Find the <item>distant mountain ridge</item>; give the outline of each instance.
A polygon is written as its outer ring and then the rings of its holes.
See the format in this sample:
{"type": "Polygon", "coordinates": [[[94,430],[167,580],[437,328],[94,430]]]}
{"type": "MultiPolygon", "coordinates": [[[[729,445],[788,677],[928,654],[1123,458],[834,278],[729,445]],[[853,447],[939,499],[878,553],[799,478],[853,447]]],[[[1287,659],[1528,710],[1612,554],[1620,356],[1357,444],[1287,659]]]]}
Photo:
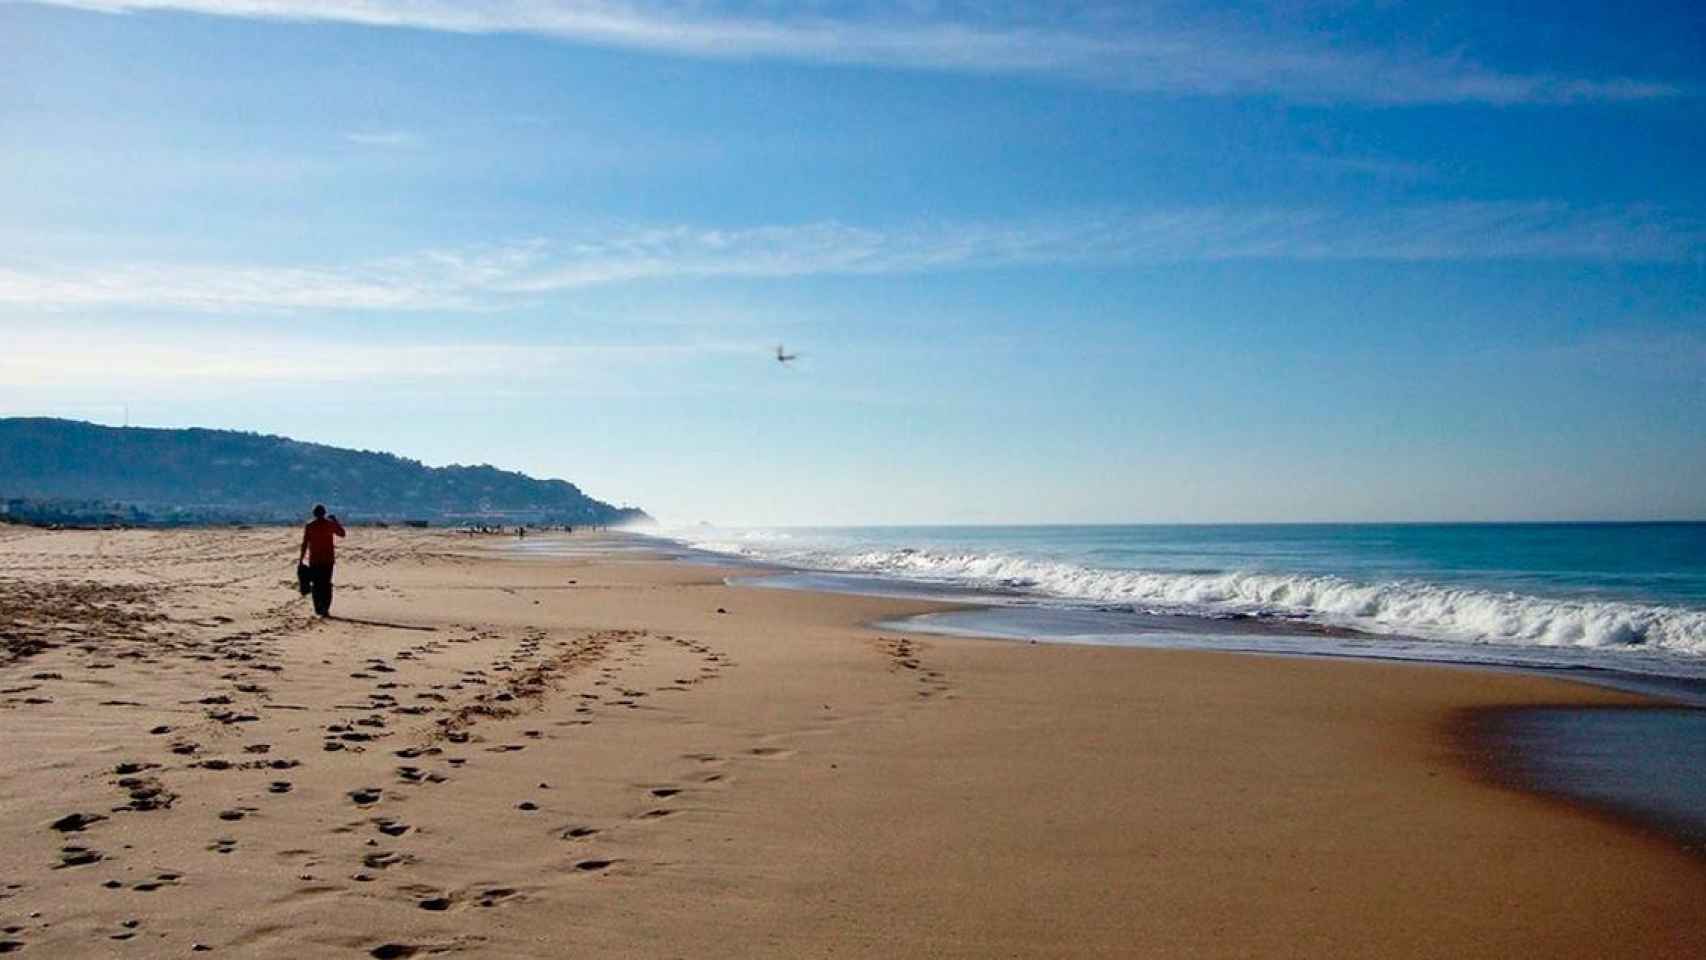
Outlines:
{"type": "Polygon", "coordinates": [[[16,518],[20,512],[102,513],[129,522],[263,522],[301,518],[312,504],[321,501],[348,520],[580,524],[611,525],[651,520],[643,511],[590,498],[572,483],[558,479],[543,480],[486,465],[434,467],[388,453],[351,450],[261,434],[209,429],[114,428],[78,421],[42,418],[0,418],[0,507],[16,518]]]}

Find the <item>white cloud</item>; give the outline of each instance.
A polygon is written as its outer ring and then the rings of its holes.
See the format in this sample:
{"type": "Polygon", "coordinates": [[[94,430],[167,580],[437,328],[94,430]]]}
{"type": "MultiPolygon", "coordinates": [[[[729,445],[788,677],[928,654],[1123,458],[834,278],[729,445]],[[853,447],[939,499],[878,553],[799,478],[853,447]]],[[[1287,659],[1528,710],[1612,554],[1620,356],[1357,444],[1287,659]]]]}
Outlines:
{"type": "Polygon", "coordinates": [[[1632,100],[1678,95],[1672,85],[1621,78],[1597,79],[1500,71],[1453,55],[1328,44],[1320,40],[1280,38],[1273,30],[1199,17],[1168,23],[1107,11],[1046,4],[926,4],[867,4],[854,16],[837,4],[835,14],[766,3],[726,4],[662,0],[249,0],[0,0],[41,3],[111,13],[169,10],[217,16],[308,22],[331,22],[476,34],[526,33],[597,45],[717,59],[755,58],[961,72],[1047,76],[1137,92],[1210,95],[1271,95],[1294,99],[1386,103],[1453,102],[1514,103],[1632,100]]]}
{"type": "Polygon", "coordinates": [[[54,327],[0,322],[9,346],[0,356],[0,386],[15,388],[118,387],[151,384],[257,384],[431,382],[441,388],[465,382],[501,382],[513,386],[532,377],[584,376],[711,353],[761,354],[762,349],[750,344],[717,343],[576,345],[466,342],[439,344],[322,343],[286,336],[223,330],[216,335],[195,335],[181,331],[147,332],[101,324],[54,327]]]}
{"type": "Polygon", "coordinates": [[[1638,208],[1577,209],[1555,204],[1461,203],[1394,208],[1368,213],[1324,209],[1203,207],[1006,222],[925,223],[878,229],[827,222],[728,229],[682,226],[619,226],[503,246],[418,251],[347,265],[129,263],[72,267],[0,267],[0,305],[43,308],[143,307],[198,311],[284,310],[489,311],[582,288],[656,280],[903,274],[1029,266],[1111,266],[1176,262],[1357,260],[1419,262],[1538,260],[1685,262],[1706,255],[1706,226],[1638,208]]]}
{"type": "Polygon", "coordinates": [[[154,306],[193,310],[281,309],[418,311],[423,310],[476,310],[491,304],[489,296],[501,281],[521,274],[538,259],[539,244],[531,243],[498,248],[451,251],[430,250],[370,261],[354,267],[308,267],[234,264],[126,263],[85,269],[26,271],[0,267],[0,303],[72,308],[98,306],[154,306]]]}
{"type": "Polygon", "coordinates": [[[377,130],[375,131],[352,131],[344,134],[344,140],[362,146],[403,149],[419,147],[422,141],[419,135],[408,131],[396,130],[377,130]]]}

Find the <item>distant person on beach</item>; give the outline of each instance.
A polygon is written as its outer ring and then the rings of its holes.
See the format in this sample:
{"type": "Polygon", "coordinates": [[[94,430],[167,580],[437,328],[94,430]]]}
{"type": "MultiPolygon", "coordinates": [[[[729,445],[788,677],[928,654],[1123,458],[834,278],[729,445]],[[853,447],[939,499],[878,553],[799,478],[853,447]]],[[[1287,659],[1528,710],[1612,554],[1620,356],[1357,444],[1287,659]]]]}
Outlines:
{"type": "Polygon", "coordinates": [[[313,509],[314,519],[305,525],[298,566],[306,564],[315,613],[323,618],[329,615],[333,594],[332,580],[335,557],[335,538],[346,537],[346,532],[335,515],[328,515],[326,506],[316,504],[313,509]]]}

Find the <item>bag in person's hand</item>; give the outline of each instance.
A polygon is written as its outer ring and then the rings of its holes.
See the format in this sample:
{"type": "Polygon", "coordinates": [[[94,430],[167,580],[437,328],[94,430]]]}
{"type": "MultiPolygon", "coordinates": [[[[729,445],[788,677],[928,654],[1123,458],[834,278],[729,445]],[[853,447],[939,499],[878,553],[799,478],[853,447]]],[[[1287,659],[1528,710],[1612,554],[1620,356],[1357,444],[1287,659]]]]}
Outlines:
{"type": "Polygon", "coordinates": [[[299,562],[297,569],[298,586],[301,595],[306,596],[310,594],[312,590],[311,572],[309,567],[306,563],[299,562]]]}

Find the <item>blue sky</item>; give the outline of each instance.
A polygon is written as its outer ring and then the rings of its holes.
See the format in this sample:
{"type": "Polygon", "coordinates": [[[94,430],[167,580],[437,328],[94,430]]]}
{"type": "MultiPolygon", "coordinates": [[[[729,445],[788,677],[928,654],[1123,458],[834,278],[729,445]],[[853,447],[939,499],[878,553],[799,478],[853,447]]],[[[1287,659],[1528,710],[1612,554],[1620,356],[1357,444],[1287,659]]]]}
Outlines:
{"type": "Polygon", "coordinates": [[[570,478],[601,497],[640,504],[667,520],[773,523],[1291,520],[1706,517],[1706,14],[1687,5],[1281,2],[1236,5],[309,0],[0,0],[0,336],[0,415],[54,415],[161,426],[215,425],[570,478]],[[792,368],[768,358],[778,341],[804,354],[792,368]]]}

